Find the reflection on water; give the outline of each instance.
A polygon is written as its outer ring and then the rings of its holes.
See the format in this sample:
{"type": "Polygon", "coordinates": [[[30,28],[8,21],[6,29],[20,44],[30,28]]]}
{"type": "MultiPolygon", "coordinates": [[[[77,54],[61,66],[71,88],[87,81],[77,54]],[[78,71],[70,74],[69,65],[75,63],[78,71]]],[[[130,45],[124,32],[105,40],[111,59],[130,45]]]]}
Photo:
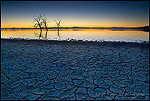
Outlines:
{"type": "Polygon", "coordinates": [[[60,35],[59,28],[57,31],[59,39],[60,39],[60,35]]]}
{"type": "Polygon", "coordinates": [[[38,30],[40,29],[27,29],[21,30],[23,29],[12,30],[8,29],[10,30],[1,30],[1,38],[15,38],[34,39],[51,40],[62,40],[73,39],[77,40],[100,41],[124,41],[128,42],[143,41],[149,41],[149,32],[140,31],[136,30],[117,30],[103,29],[60,29],[59,31],[56,29],[49,29],[49,31],[44,30],[42,31],[38,30]]]}
{"type": "Polygon", "coordinates": [[[45,39],[47,39],[47,35],[48,29],[45,34],[45,39]]]}
{"type": "Polygon", "coordinates": [[[34,31],[34,34],[37,38],[38,36],[40,40],[41,38],[47,40],[47,31],[48,33],[47,29],[45,33],[45,38],[44,35],[42,33],[41,29],[39,35],[38,33],[34,31]]]}

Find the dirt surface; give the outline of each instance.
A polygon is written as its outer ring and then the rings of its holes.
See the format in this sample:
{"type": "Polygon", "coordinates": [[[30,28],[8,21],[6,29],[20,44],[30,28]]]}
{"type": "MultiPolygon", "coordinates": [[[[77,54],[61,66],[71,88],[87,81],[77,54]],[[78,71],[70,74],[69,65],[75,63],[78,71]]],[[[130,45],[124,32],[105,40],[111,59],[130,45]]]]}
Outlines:
{"type": "Polygon", "coordinates": [[[115,43],[91,43],[72,43],[68,44],[67,42],[55,42],[35,41],[1,40],[1,100],[51,100],[66,100],[64,99],[73,100],[113,100],[111,99],[122,100],[126,99],[133,100],[149,100],[149,48],[147,44],[133,44],[123,43],[119,44],[115,43]]]}

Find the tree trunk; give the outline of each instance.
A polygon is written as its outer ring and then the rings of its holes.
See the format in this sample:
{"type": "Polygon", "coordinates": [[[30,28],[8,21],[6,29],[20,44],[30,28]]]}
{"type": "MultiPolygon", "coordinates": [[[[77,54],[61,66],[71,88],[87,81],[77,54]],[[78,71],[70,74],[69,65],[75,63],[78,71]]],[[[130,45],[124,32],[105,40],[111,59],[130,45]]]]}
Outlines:
{"type": "Polygon", "coordinates": [[[40,32],[39,39],[40,39],[42,32],[42,30],[40,30],[40,32]]]}

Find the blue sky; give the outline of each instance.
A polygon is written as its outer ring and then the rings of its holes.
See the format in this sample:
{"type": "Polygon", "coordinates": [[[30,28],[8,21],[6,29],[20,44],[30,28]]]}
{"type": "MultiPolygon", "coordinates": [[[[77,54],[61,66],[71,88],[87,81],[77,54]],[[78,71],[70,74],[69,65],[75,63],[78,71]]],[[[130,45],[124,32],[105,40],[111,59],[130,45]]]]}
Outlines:
{"type": "Polygon", "coordinates": [[[124,27],[135,27],[148,25],[149,21],[149,1],[1,1],[1,18],[2,22],[1,23],[2,27],[33,27],[33,15],[45,14],[50,23],[48,24],[51,28],[51,26],[56,26],[54,21],[52,21],[58,18],[63,20],[61,26],[63,27],[77,26],[102,27],[119,27],[117,26],[124,27]]]}

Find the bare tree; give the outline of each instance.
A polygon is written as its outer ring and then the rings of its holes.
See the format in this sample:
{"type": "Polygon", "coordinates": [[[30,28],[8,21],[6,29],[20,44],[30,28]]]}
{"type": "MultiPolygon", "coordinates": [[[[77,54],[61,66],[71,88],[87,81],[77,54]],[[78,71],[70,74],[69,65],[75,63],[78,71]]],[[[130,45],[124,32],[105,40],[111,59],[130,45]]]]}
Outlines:
{"type": "Polygon", "coordinates": [[[46,17],[45,19],[45,14],[43,20],[42,18],[44,26],[46,29],[46,31],[48,31],[47,24],[48,26],[47,21],[46,17]]]}
{"type": "Polygon", "coordinates": [[[42,26],[43,22],[42,21],[42,17],[40,13],[40,16],[36,17],[33,16],[34,20],[33,22],[36,22],[34,25],[35,28],[39,27],[41,32],[42,30],[42,26]]]}
{"type": "Polygon", "coordinates": [[[61,19],[56,19],[58,20],[53,20],[56,22],[58,31],[59,31],[59,30],[61,19]]]}
{"type": "Polygon", "coordinates": [[[57,29],[57,32],[60,39],[59,31],[60,23],[61,23],[61,19],[58,19],[53,21],[57,22],[56,23],[58,31],[57,29]]]}

